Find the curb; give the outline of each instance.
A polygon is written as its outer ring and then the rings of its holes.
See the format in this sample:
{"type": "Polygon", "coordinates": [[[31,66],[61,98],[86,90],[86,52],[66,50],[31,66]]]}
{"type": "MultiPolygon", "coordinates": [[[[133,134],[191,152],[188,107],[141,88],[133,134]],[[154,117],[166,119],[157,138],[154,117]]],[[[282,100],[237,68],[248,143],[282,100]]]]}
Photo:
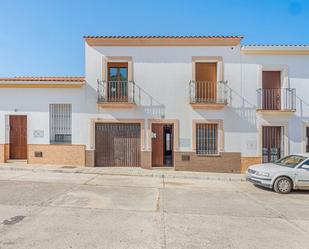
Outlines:
{"type": "Polygon", "coordinates": [[[204,180],[225,181],[242,182],[246,181],[244,174],[236,174],[232,176],[230,174],[220,173],[201,173],[201,175],[194,175],[190,172],[173,173],[169,172],[151,172],[147,173],[143,172],[139,173],[133,172],[97,172],[85,169],[72,169],[50,168],[51,169],[35,167],[35,168],[27,166],[23,167],[17,166],[18,167],[13,166],[9,166],[5,165],[5,166],[0,165],[0,173],[2,169],[3,170],[21,171],[40,172],[62,173],[81,174],[105,175],[110,176],[125,176],[148,177],[164,178],[175,179],[191,179],[204,180]],[[217,174],[213,176],[212,174],[217,174]]]}

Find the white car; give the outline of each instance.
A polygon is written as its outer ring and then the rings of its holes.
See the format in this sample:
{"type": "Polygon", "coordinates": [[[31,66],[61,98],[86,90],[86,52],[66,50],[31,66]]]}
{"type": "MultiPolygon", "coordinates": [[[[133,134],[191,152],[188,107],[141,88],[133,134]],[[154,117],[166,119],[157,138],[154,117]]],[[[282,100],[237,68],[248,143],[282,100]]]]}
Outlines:
{"type": "Polygon", "coordinates": [[[272,163],[268,163],[253,165],[249,167],[246,173],[246,179],[251,182],[257,185],[269,188],[274,190],[278,193],[287,194],[293,189],[309,189],[309,154],[295,154],[283,158],[276,161],[272,163]]]}

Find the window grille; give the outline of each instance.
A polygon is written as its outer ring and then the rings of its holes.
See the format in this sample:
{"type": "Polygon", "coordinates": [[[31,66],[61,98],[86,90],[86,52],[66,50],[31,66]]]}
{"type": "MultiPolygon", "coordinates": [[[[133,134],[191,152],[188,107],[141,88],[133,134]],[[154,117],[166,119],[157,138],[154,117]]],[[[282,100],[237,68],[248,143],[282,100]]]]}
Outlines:
{"type": "Polygon", "coordinates": [[[196,124],[196,153],[201,155],[205,155],[218,154],[218,124],[208,124],[203,123],[199,124],[196,124]]]}
{"type": "Polygon", "coordinates": [[[49,108],[50,118],[50,143],[53,144],[68,144],[72,143],[72,105],[70,104],[50,104],[49,108]]]}

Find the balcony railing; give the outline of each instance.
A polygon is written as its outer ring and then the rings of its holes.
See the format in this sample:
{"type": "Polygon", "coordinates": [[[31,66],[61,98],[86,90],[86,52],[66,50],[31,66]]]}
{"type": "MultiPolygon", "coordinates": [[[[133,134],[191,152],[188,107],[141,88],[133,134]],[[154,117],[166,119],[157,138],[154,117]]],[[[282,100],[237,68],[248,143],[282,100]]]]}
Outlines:
{"type": "Polygon", "coordinates": [[[261,88],[257,90],[257,109],[260,110],[274,110],[295,111],[296,109],[296,89],[292,88],[279,88],[269,89],[265,88],[263,89],[261,88]]]}
{"type": "Polygon", "coordinates": [[[226,81],[213,82],[203,81],[195,81],[191,80],[189,85],[190,97],[190,103],[193,104],[227,104],[227,96],[228,90],[226,81]]]}
{"type": "Polygon", "coordinates": [[[98,81],[98,103],[135,103],[135,83],[132,81],[98,81]]]}

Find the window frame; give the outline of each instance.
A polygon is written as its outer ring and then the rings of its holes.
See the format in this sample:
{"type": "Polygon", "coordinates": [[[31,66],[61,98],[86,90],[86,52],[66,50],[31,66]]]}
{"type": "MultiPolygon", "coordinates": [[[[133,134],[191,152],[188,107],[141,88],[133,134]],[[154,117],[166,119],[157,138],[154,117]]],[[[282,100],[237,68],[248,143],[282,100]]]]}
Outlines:
{"type": "Polygon", "coordinates": [[[72,108],[72,104],[68,103],[50,103],[49,106],[49,143],[52,144],[72,144],[72,113],[73,115],[72,108]],[[57,115],[62,115],[69,120],[62,121],[62,125],[65,124],[65,125],[69,124],[69,127],[53,127],[54,123],[58,123],[52,119],[56,118],[60,119],[64,117],[54,117],[57,115]],[[57,114],[55,114],[55,110],[53,111],[52,112],[52,108],[56,109],[55,108],[57,105],[60,110],[60,106],[68,106],[65,108],[69,108],[67,113],[62,112],[60,113],[59,109],[57,114]],[[68,134],[70,138],[66,141],[65,139],[62,141],[56,141],[56,135],[64,135],[64,137],[68,134]],[[60,133],[59,130],[63,129],[63,133],[60,133]],[[53,140],[52,136],[54,136],[53,140]],[[69,132],[66,131],[68,130],[69,132]]]}
{"type": "Polygon", "coordinates": [[[192,151],[198,156],[219,156],[221,152],[225,151],[224,150],[224,139],[223,124],[223,120],[214,119],[210,120],[193,120],[192,125],[192,151]],[[197,124],[217,124],[217,153],[215,154],[198,154],[197,151],[197,124]]]}

